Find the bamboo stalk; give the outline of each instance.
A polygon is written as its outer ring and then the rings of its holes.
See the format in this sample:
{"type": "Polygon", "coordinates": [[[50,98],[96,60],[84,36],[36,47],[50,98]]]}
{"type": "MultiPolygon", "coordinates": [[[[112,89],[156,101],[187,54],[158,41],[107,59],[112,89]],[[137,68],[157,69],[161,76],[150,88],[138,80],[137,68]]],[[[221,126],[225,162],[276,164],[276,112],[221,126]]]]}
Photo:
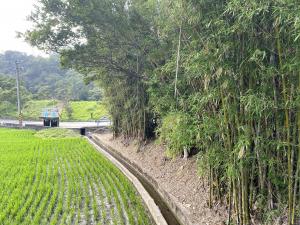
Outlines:
{"type": "Polygon", "coordinates": [[[287,91],[287,86],[285,77],[283,73],[282,72],[282,50],[281,46],[279,30],[278,25],[276,28],[277,48],[279,60],[279,70],[281,71],[282,79],[282,87],[283,97],[285,102],[285,106],[284,110],[285,120],[284,125],[286,133],[286,138],[288,153],[287,151],[288,163],[288,225],[292,225],[292,217],[293,205],[292,203],[293,199],[292,184],[293,186],[292,169],[292,153],[290,141],[290,129],[289,120],[290,122],[289,115],[289,111],[287,107],[288,100],[287,91]]]}
{"type": "Polygon", "coordinates": [[[232,183],[230,178],[229,185],[230,185],[229,188],[229,198],[228,202],[229,200],[228,215],[227,224],[230,225],[231,223],[231,219],[232,203],[232,190],[233,192],[232,187],[232,183]]]}
{"type": "Polygon", "coordinates": [[[213,189],[212,184],[212,169],[210,165],[209,172],[209,208],[212,208],[212,197],[213,193],[211,192],[213,192],[212,187],[213,189]]]}
{"type": "MultiPolygon", "coordinates": [[[[297,114],[297,124],[298,132],[296,132],[298,135],[298,158],[296,167],[295,178],[293,194],[293,207],[291,219],[292,220],[292,224],[295,224],[295,210],[297,206],[296,200],[297,202],[297,196],[298,182],[300,186],[299,179],[300,161],[300,125],[300,107],[298,107],[297,114]]],[[[300,75],[299,73],[298,84],[298,91],[300,91],[300,75]]]]}
{"type": "Polygon", "coordinates": [[[237,224],[240,225],[241,218],[240,217],[239,201],[238,198],[238,189],[236,179],[233,179],[233,188],[234,194],[233,192],[234,198],[234,204],[236,216],[237,224]]]}

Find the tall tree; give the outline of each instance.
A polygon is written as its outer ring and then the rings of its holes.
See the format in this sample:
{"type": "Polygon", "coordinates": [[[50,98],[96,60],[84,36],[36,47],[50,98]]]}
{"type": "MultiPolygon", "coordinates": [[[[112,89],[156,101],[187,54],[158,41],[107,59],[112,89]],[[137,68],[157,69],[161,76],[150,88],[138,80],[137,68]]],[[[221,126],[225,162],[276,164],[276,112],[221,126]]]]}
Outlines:
{"type": "Polygon", "coordinates": [[[26,33],[27,40],[43,49],[54,51],[61,54],[61,62],[66,67],[75,69],[86,75],[86,80],[93,80],[101,78],[102,85],[110,101],[115,133],[123,132],[128,135],[132,135],[144,138],[152,132],[148,122],[152,119],[148,104],[148,96],[146,92],[146,81],[148,76],[148,72],[153,70],[157,65],[156,60],[149,56],[153,53],[159,44],[153,27],[148,19],[142,16],[138,9],[142,9],[145,4],[140,1],[105,0],[101,1],[94,0],[82,1],[64,1],[56,0],[49,1],[41,0],[38,9],[32,14],[31,19],[37,25],[33,30],[26,33]],[[118,110],[121,106],[122,110],[118,110]]]}

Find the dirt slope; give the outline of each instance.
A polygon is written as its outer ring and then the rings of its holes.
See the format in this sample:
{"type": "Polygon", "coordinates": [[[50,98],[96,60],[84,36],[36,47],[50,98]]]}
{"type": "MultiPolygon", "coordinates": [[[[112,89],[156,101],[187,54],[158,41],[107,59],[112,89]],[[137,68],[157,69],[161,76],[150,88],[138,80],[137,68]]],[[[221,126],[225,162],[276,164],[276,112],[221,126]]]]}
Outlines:
{"type": "Polygon", "coordinates": [[[197,165],[195,156],[186,160],[179,158],[171,160],[167,160],[165,156],[163,147],[152,143],[150,143],[138,150],[138,147],[135,143],[135,141],[125,141],[121,138],[113,140],[112,138],[112,134],[108,133],[109,134],[98,134],[97,137],[103,142],[121,153],[125,157],[136,164],[144,170],[142,171],[156,180],[164,190],[166,190],[182,210],[190,219],[193,224],[198,225],[221,225],[225,224],[226,218],[226,212],[225,207],[219,204],[215,205],[213,209],[209,209],[207,206],[208,198],[208,190],[207,185],[201,180],[197,174],[197,165]]]}

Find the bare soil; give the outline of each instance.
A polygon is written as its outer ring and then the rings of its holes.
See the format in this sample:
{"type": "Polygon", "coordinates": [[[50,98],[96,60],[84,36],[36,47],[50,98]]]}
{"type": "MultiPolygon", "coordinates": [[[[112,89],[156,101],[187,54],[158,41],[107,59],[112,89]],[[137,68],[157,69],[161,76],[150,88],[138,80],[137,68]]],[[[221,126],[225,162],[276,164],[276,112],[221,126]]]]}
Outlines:
{"type": "Polygon", "coordinates": [[[125,140],[122,138],[113,139],[111,133],[105,133],[96,135],[101,141],[115,149],[130,161],[142,168],[143,172],[155,179],[160,186],[162,188],[169,193],[173,200],[182,210],[194,225],[221,225],[225,224],[227,214],[225,207],[220,204],[216,204],[212,209],[208,209],[208,185],[202,180],[197,173],[197,158],[194,156],[185,160],[179,157],[174,159],[168,159],[165,155],[165,147],[152,142],[140,147],[135,140],[125,140]]]}

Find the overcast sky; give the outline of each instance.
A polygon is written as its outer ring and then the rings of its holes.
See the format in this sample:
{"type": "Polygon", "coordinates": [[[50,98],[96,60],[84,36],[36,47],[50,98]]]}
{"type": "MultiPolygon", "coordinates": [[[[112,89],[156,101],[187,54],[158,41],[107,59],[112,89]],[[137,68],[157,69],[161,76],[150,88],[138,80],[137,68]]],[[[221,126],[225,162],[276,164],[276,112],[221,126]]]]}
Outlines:
{"type": "Polygon", "coordinates": [[[31,24],[26,20],[26,18],[34,8],[33,5],[38,0],[1,0],[0,3],[0,52],[2,53],[8,50],[14,50],[24,52],[28,54],[39,55],[44,55],[44,53],[39,51],[23,41],[23,40],[16,38],[16,32],[23,32],[30,28],[31,24]]]}

